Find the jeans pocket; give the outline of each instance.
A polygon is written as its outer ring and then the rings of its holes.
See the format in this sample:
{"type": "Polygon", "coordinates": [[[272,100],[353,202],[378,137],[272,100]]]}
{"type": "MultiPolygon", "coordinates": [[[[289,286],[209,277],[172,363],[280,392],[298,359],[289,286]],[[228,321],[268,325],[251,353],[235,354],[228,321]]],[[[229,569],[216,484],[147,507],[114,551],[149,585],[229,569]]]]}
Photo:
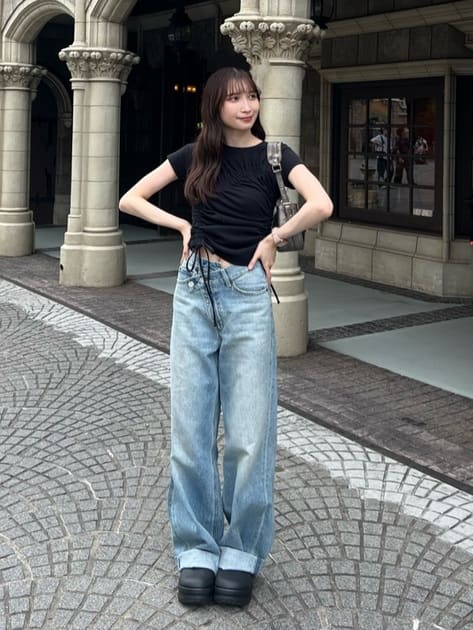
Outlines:
{"type": "Polygon", "coordinates": [[[263,269],[257,266],[251,271],[245,268],[236,276],[232,280],[232,286],[235,291],[245,295],[260,295],[268,292],[268,285],[263,269]]]}

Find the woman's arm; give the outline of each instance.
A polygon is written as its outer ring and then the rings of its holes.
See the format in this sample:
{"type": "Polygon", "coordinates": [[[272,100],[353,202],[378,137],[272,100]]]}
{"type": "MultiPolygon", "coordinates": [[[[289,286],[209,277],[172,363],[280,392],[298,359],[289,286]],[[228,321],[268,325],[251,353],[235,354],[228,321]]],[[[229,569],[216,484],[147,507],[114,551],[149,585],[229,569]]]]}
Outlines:
{"type": "Polygon", "coordinates": [[[140,180],[122,196],[119,202],[119,207],[121,211],[143,219],[157,225],[181,231],[183,223],[189,223],[183,219],[175,216],[149,202],[148,199],[171,183],[177,180],[177,176],[169,161],[165,160],[160,166],[146,175],[140,180]]]}
{"type": "Polygon", "coordinates": [[[277,233],[280,238],[284,240],[298,233],[308,229],[318,224],[327,219],[331,216],[333,209],[333,204],[329,196],[319,181],[309,170],[304,164],[297,164],[290,172],[288,178],[290,182],[299,194],[305,201],[295,215],[280,228],[277,228],[277,233]]]}
{"type": "Polygon", "coordinates": [[[305,165],[297,164],[290,172],[288,178],[290,182],[305,201],[296,214],[280,228],[274,228],[271,234],[260,241],[247,268],[252,269],[258,260],[261,260],[269,283],[271,279],[270,270],[274,263],[276,254],[276,245],[294,235],[310,228],[325,220],[331,216],[333,209],[333,203],[318,179],[313,175],[305,165]]]}
{"type": "Polygon", "coordinates": [[[145,220],[156,225],[173,229],[181,233],[183,240],[183,255],[187,256],[188,252],[187,250],[190,237],[191,227],[190,223],[184,219],[176,216],[156,206],[148,201],[150,197],[178,179],[176,174],[169,161],[165,160],[160,166],[146,175],[140,180],[122,196],[119,202],[119,208],[121,211],[145,220]]]}

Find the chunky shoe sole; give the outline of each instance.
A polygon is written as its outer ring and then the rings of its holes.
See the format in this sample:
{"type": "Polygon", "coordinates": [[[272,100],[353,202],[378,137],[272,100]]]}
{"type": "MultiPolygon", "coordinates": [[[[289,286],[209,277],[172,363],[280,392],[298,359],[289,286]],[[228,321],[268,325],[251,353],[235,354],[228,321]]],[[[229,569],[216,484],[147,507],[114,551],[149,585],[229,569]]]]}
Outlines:
{"type": "Polygon", "coordinates": [[[199,589],[192,587],[186,587],[180,586],[178,589],[178,598],[179,602],[185,605],[198,606],[206,605],[212,603],[213,599],[213,588],[205,588],[199,589]]]}
{"type": "Polygon", "coordinates": [[[254,576],[250,573],[242,571],[230,570],[219,570],[216,577],[214,591],[214,595],[213,599],[216,604],[241,607],[245,606],[251,601],[254,576]]]}
{"type": "Polygon", "coordinates": [[[180,571],[178,586],[178,599],[182,604],[194,606],[200,606],[209,604],[213,601],[214,583],[214,573],[208,569],[196,568],[187,568],[180,571]]]}

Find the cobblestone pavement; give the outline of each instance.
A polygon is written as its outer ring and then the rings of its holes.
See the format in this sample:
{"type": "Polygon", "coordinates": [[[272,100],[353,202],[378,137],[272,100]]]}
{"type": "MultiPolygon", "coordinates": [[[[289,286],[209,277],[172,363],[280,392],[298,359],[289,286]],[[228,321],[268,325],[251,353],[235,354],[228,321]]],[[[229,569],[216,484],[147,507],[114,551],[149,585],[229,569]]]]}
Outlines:
{"type": "MultiPolygon", "coordinates": [[[[473,300],[457,300],[452,305],[446,299],[430,298],[446,305],[440,310],[311,332],[309,351],[303,357],[279,360],[279,397],[282,405],[318,423],[421,470],[461,489],[473,493],[473,398],[466,398],[402,376],[322,347],[319,342],[426,323],[473,316],[473,300]]],[[[167,353],[169,346],[172,296],[131,281],[120,287],[104,289],[88,289],[58,285],[58,260],[46,255],[36,254],[21,258],[0,258],[0,277],[15,282],[91,316],[135,338],[167,353]]],[[[310,263],[302,257],[301,264],[307,273],[310,269],[310,263]]],[[[413,294],[399,289],[390,289],[392,293],[413,294]]]]}
{"type": "MultiPolygon", "coordinates": [[[[176,602],[176,576],[167,521],[169,375],[168,354],[154,344],[144,343],[148,331],[140,327],[134,338],[82,313],[6,281],[0,282],[0,629],[80,629],[228,628],[338,630],[444,630],[473,629],[473,495],[462,489],[332,431],[283,406],[279,407],[279,436],[276,487],[276,540],[270,559],[257,579],[253,602],[244,610],[211,606],[192,610],[176,602]]],[[[91,304],[100,297],[92,291],[64,290],[68,300],[91,304]]],[[[133,288],[128,295],[130,313],[135,311],[133,288]]],[[[289,389],[292,377],[284,372],[281,379],[289,389]]],[[[32,270],[29,282],[42,283],[32,270]]],[[[58,290],[44,282],[42,292],[58,290]]],[[[111,319],[126,315],[110,312],[111,319]]]]}

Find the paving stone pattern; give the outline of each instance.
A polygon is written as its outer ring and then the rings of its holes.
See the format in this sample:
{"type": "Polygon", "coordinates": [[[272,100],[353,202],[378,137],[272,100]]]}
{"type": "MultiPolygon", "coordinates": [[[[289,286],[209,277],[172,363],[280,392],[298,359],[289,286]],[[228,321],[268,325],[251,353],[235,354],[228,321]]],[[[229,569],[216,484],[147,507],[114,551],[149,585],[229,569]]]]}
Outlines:
{"type": "Polygon", "coordinates": [[[167,520],[169,429],[169,362],[167,353],[56,302],[4,281],[0,283],[0,630],[43,628],[48,630],[69,629],[228,628],[338,630],[444,630],[473,629],[473,495],[323,427],[281,406],[279,410],[279,441],[276,483],[276,539],[270,558],[257,579],[253,602],[244,610],[212,606],[189,610],[176,600],[176,575],[167,520]]]}
{"type": "MultiPolygon", "coordinates": [[[[350,326],[321,330],[311,334],[310,349],[303,357],[279,360],[279,394],[281,404],[302,415],[429,473],[436,475],[449,483],[473,493],[473,400],[419,382],[321,347],[319,342],[361,334],[473,315],[473,303],[471,299],[456,300],[454,305],[444,298],[428,298],[422,295],[422,299],[445,303],[444,309],[350,326]]],[[[118,288],[92,289],[60,286],[58,282],[58,260],[40,253],[26,257],[14,258],[0,257],[0,276],[56,300],[166,352],[169,348],[172,298],[169,294],[130,281],[118,288]]],[[[306,273],[313,270],[313,263],[301,256],[301,266],[306,273]]],[[[390,288],[390,292],[420,298],[419,294],[400,289],[390,288]]],[[[379,290],[379,285],[366,281],[360,283],[379,290]]],[[[336,277],[329,273],[321,273],[328,277],[336,277]]]]}

